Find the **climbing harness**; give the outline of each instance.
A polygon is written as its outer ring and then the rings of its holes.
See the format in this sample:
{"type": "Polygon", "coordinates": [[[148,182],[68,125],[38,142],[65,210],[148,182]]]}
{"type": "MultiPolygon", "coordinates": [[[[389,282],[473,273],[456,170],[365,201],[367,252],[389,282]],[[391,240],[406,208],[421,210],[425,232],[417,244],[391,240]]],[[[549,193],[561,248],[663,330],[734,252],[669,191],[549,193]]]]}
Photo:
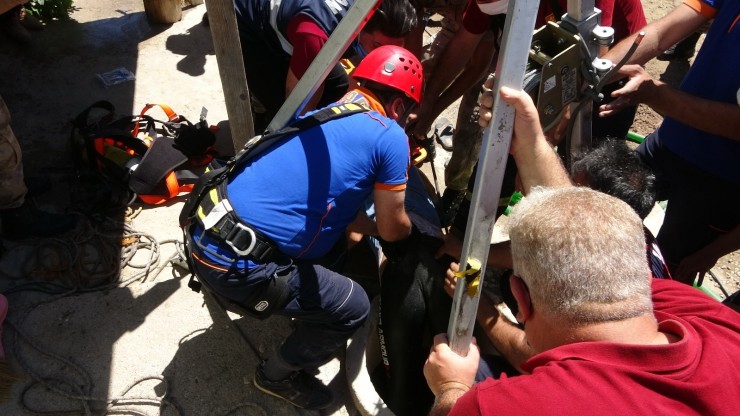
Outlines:
{"type": "Polygon", "coordinates": [[[139,114],[115,118],[115,108],[109,101],[97,101],[81,112],[73,121],[71,143],[79,165],[100,173],[137,196],[145,204],[160,204],[181,194],[189,192],[206,164],[213,158],[215,137],[205,119],[206,109],[201,112],[200,122],[194,124],[164,104],[146,104],[139,114]],[[167,117],[167,121],[159,121],[146,113],[154,107],[160,108],[167,117]],[[102,110],[105,114],[96,121],[91,121],[91,113],[102,110]]]}
{"type": "MultiPolygon", "coordinates": [[[[296,121],[290,125],[273,133],[255,137],[236,155],[221,167],[217,167],[214,161],[196,184],[184,205],[179,219],[183,232],[191,276],[188,286],[198,293],[205,281],[197,277],[193,261],[197,261],[209,268],[215,267],[194,253],[190,244],[197,244],[199,253],[206,252],[228,263],[243,259],[263,264],[275,260],[280,253],[275,243],[235,213],[228,197],[226,180],[230,174],[265,150],[274,145],[279,145],[281,139],[292,137],[299,132],[319,125],[328,121],[354,114],[368,111],[368,109],[355,103],[345,103],[320,110],[296,121]],[[234,258],[227,258],[211,250],[200,242],[206,235],[221,246],[229,248],[234,254],[234,258]],[[195,224],[200,224],[200,233],[196,241],[191,234],[195,224]]],[[[262,319],[268,318],[287,296],[289,273],[275,273],[274,277],[255,288],[253,298],[238,304],[218,295],[230,310],[262,319]]]]}

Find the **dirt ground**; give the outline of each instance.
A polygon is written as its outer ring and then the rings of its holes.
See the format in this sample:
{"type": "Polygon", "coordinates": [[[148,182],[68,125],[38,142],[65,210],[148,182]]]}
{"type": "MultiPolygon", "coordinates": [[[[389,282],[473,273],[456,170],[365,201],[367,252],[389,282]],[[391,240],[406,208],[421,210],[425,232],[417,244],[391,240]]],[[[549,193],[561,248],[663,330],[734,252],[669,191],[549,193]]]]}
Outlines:
{"type": "MultiPolygon", "coordinates": [[[[720,285],[730,294],[740,289],[740,251],[736,251],[721,258],[711,271],[720,281],[719,285],[713,278],[711,288],[721,297],[725,297],[720,285]]],[[[646,68],[650,74],[674,86],[678,86],[693,60],[686,61],[678,61],[666,62],[655,59],[647,63],[646,68]]],[[[644,136],[655,130],[662,120],[662,116],[646,106],[641,104],[631,131],[633,131],[644,136]]],[[[674,0],[651,0],[642,2],[648,22],[661,17],[674,8],[674,0]]],[[[698,48],[703,40],[703,35],[697,46],[698,48]]]]}

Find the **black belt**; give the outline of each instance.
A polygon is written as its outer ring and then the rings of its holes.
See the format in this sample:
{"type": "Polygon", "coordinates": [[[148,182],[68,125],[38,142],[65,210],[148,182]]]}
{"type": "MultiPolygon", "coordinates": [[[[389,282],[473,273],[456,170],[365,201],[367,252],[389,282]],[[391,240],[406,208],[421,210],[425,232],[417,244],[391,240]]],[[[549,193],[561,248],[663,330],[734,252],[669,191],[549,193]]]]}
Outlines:
{"type": "Polygon", "coordinates": [[[230,247],[232,251],[240,257],[259,263],[265,263],[274,259],[279,252],[275,243],[263,234],[250,225],[236,218],[233,212],[224,216],[213,229],[207,230],[210,234],[230,247]]]}

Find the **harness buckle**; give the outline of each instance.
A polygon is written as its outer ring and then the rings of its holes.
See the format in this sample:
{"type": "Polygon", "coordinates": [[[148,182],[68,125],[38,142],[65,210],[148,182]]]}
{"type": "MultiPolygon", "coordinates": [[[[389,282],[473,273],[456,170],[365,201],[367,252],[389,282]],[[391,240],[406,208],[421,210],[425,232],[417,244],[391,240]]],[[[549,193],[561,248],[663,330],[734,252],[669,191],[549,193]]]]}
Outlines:
{"type": "Polygon", "coordinates": [[[240,256],[246,257],[251,254],[255,247],[257,242],[257,237],[255,233],[252,229],[239,222],[235,222],[234,227],[224,239],[224,241],[234,252],[240,256]],[[250,241],[248,247],[243,250],[239,248],[233,243],[233,239],[241,230],[245,231],[249,236],[250,241]]]}

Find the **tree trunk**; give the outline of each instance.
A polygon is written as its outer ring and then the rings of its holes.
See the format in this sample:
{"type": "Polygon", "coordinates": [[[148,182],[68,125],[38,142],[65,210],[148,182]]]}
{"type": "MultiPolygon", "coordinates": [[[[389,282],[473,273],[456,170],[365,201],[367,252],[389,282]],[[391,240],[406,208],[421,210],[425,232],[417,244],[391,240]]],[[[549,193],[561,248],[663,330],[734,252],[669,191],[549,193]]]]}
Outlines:
{"type": "Polygon", "coordinates": [[[149,21],[153,23],[157,23],[172,24],[182,19],[182,13],[181,0],[143,0],[144,4],[145,12],[149,21]]]}

